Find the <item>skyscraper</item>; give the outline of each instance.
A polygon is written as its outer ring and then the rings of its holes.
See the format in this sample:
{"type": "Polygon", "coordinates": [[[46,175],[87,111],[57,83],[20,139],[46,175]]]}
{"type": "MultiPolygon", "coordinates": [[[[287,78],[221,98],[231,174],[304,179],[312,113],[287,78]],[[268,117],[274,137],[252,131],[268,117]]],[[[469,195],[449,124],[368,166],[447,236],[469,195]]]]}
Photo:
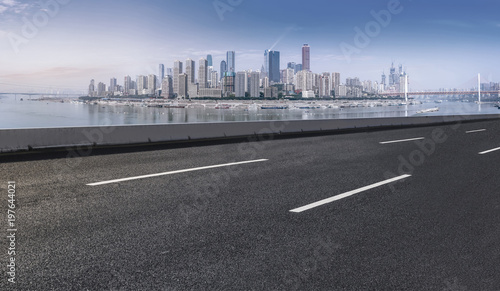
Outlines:
{"type": "Polygon", "coordinates": [[[235,80],[235,97],[245,97],[246,89],[245,83],[246,84],[245,80],[247,77],[247,76],[246,72],[237,72],[235,80]]]}
{"type": "Polygon", "coordinates": [[[95,93],[95,81],[93,78],[90,82],[88,93],[89,98],[90,97],[94,97],[95,93]]]}
{"type": "Polygon", "coordinates": [[[183,73],[183,63],[179,61],[175,61],[174,63],[173,74],[173,86],[174,94],[179,94],[179,75],[183,73]]]}
{"type": "Polygon", "coordinates": [[[207,55],[207,59],[208,65],[206,66],[212,67],[213,65],[212,55],[210,54],[207,55]]]}
{"type": "Polygon", "coordinates": [[[308,44],[304,44],[302,48],[302,65],[303,70],[309,71],[311,70],[310,65],[310,47],[308,44]]]}
{"type": "Polygon", "coordinates": [[[235,52],[233,51],[228,51],[226,55],[227,68],[227,72],[232,74],[230,75],[233,76],[234,76],[236,71],[235,68],[235,52]]]}
{"type": "Polygon", "coordinates": [[[270,51],[269,54],[269,79],[271,82],[278,83],[280,82],[280,52],[278,51],[270,51]]]}
{"type": "Polygon", "coordinates": [[[194,84],[195,82],[195,61],[191,60],[193,59],[188,59],[187,58],[185,67],[187,76],[188,76],[188,83],[190,84],[194,84]]]}
{"type": "Polygon", "coordinates": [[[269,76],[269,50],[265,50],[264,55],[264,63],[262,72],[264,76],[269,76]]]}
{"type": "Polygon", "coordinates": [[[259,87],[260,80],[260,76],[259,72],[252,72],[250,74],[249,89],[250,97],[255,98],[261,97],[260,96],[260,85],[259,87]]]}
{"type": "Polygon", "coordinates": [[[130,90],[133,89],[131,77],[127,75],[127,76],[124,77],[124,89],[123,87],[124,93],[125,95],[129,95],[130,90]]]}
{"type": "Polygon", "coordinates": [[[157,76],[153,74],[149,74],[151,75],[148,75],[148,84],[147,86],[148,90],[148,94],[151,95],[156,95],[156,94],[157,83],[156,82],[157,76]]]}
{"type": "Polygon", "coordinates": [[[163,79],[162,84],[162,97],[167,98],[172,98],[173,96],[173,84],[172,77],[168,75],[163,79]]]}
{"type": "Polygon", "coordinates": [[[116,90],[117,84],[117,79],[115,78],[111,78],[110,81],[109,91],[114,92],[116,90]]]}
{"type": "Polygon", "coordinates": [[[221,61],[220,70],[220,78],[222,79],[225,75],[227,71],[227,62],[224,60],[221,61]]]}
{"type": "Polygon", "coordinates": [[[188,75],[186,73],[178,75],[179,85],[179,90],[178,97],[187,97],[188,91],[188,75]]]}
{"type": "Polygon", "coordinates": [[[165,75],[165,68],[163,64],[159,64],[159,70],[158,79],[157,83],[158,83],[160,88],[161,88],[163,79],[164,79],[165,75]]]}
{"type": "Polygon", "coordinates": [[[206,59],[202,58],[199,61],[198,81],[199,85],[199,89],[203,89],[208,87],[208,62],[206,59]]]}

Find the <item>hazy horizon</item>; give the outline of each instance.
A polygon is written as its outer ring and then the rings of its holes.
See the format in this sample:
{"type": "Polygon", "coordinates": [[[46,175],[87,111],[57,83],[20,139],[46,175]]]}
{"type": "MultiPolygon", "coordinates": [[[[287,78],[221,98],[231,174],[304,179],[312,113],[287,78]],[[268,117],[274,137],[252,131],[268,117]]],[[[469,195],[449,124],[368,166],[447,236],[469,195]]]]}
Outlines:
{"type": "Polygon", "coordinates": [[[494,51],[499,42],[500,22],[496,14],[500,4],[491,0],[471,1],[413,1],[409,0],[371,1],[365,0],[336,2],[320,0],[304,2],[248,0],[184,1],[110,1],[44,0],[40,1],[0,0],[0,45],[2,66],[0,70],[0,92],[11,92],[52,88],[65,90],[86,91],[91,79],[108,84],[111,77],[117,78],[119,84],[123,84],[123,77],[158,73],[158,63],[170,68],[175,60],[193,59],[198,67],[198,60],[208,54],[213,54],[214,67],[217,71],[227,51],[236,51],[236,70],[261,70],[264,50],[272,48],[281,52],[281,69],[285,68],[288,62],[301,63],[301,46],[306,43],[311,46],[311,70],[316,73],[340,71],[342,83],[348,77],[358,77],[362,80],[380,81],[382,72],[388,73],[392,62],[397,66],[401,63],[409,75],[411,90],[474,87],[476,74],[481,72],[484,82],[500,82],[499,61],[494,58],[494,51]]]}

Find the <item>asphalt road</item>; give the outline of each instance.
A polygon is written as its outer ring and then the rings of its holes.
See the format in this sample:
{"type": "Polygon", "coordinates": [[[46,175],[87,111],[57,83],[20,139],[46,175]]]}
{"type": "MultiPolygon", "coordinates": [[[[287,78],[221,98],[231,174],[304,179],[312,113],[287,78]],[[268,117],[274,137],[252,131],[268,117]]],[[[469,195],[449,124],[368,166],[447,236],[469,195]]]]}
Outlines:
{"type": "Polygon", "coordinates": [[[500,120],[453,125],[273,140],[271,136],[261,141],[142,151],[80,157],[82,153],[68,152],[73,158],[41,158],[0,163],[1,233],[0,257],[2,262],[0,290],[500,290],[500,149],[500,120]],[[7,264],[12,256],[8,256],[8,181],[16,181],[15,217],[15,283],[8,283],[7,264]],[[344,193],[346,197],[301,211],[290,211],[344,193]],[[113,180],[159,173],[163,175],[117,182],[113,180]],[[395,177],[401,180],[387,184],[383,182],[395,177]],[[374,186],[364,191],[358,189],[370,185],[374,186]],[[100,185],[87,185],[98,182],[108,182],[100,185]]]}

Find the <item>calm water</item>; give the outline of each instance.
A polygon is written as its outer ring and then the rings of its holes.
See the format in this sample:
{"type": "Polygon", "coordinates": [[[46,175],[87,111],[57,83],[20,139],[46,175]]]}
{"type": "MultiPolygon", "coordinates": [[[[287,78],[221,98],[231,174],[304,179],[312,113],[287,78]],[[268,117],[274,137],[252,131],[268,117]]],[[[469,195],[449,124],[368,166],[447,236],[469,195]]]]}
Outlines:
{"type": "Polygon", "coordinates": [[[12,96],[0,97],[0,128],[68,127],[73,126],[151,124],[214,122],[238,121],[279,120],[332,119],[372,118],[379,117],[398,117],[415,115],[417,111],[429,108],[440,107],[439,112],[427,113],[425,115],[481,114],[500,113],[498,109],[490,104],[479,105],[472,103],[448,102],[437,104],[433,102],[419,105],[374,107],[366,108],[324,109],[251,110],[236,109],[172,108],[152,108],[132,106],[91,105],[81,104],[34,101],[16,99],[12,96]]]}

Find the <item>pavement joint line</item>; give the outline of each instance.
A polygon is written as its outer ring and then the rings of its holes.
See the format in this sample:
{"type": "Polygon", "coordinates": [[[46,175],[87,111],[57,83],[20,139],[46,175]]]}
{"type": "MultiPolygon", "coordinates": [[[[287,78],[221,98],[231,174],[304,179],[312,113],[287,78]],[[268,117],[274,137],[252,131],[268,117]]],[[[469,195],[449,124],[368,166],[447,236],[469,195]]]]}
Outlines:
{"type": "Polygon", "coordinates": [[[333,202],[342,199],[346,198],[353,195],[358,194],[362,192],[388,184],[404,179],[412,176],[407,174],[397,177],[393,178],[380,182],[370,185],[354,190],[341,194],[328,198],[297,208],[290,210],[290,212],[299,213],[333,202]]]}
{"type": "Polygon", "coordinates": [[[387,144],[396,143],[412,141],[421,140],[425,139],[425,137],[418,137],[420,138],[415,138],[399,140],[390,141],[380,142],[380,144],[387,144]]]}
{"type": "Polygon", "coordinates": [[[480,129],[476,130],[466,131],[466,134],[472,133],[483,132],[487,130],[485,129],[480,129]]]}
{"type": "Polygon", "coordinates": [[[499,148],[497,148],[485,151],[478,153],[481,155],[487,154],[492,152],[500,150],[500,146],[499,148]]]}
{"type": "Polygon", "coordinates": [[[161,176],[170,175],[174,174],[190,172],[216,168],[238,165],[254,163],[268,161],[268,159],[258,159],[260,160],[255,160],[238,162],[230,163],[215,165],[200,167],[187,169],[172,171],[161,173],[145,175],[125,178],[112,180],[86,184],[88,186],[97,186],[109,184],[122,182],[126,181],[142,179],[161,176]]]}

